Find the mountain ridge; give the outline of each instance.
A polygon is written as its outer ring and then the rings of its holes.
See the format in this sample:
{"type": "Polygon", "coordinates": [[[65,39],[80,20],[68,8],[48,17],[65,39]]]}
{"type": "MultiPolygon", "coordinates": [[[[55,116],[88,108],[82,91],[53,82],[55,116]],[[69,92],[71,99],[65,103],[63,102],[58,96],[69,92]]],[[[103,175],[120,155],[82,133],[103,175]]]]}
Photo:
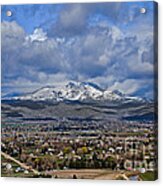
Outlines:
{"type": "Polygon", "coordinates": [[[111,91],[107,89],[103,89],[98,85],[94,83],[90,82],[68,82],[70,83],[60,86],[45,86],[38,89],[30,93],[27,93],[23,95],[9,98],[9,99],[20,100],[42,101],[53,101],[57,102],[66,101],[101,101],[120,102],[145,102],[146,100],[142,98],[138,97],[130,96],[126,95],[120,91],[119,90],[115,90],[111,91]]]}

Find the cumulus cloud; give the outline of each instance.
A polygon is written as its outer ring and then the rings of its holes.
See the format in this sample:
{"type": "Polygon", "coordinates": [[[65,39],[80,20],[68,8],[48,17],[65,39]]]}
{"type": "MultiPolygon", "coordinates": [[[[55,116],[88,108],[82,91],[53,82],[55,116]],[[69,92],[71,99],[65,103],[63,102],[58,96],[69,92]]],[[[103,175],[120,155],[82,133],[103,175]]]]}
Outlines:
{"type": "Polygon", "coordinates": [[[142,80],[128,79],[126,80],[125,80],[121,82],[116,82],[108,89],[113,90],[120,90],[120,91],[125,93],[128,94],[132,94],[136,92],[140,87],[141,86],[145,84],[146,83],[142,80]]]}
{"type": "Polygon", "coordinates": [[[43,41],[42,42],[46,40],[47,38],[47,34],[40,28],[36,28],[33,33],[33,34],[30,35],[25,38],[27,41],[32,41],[30,42],[37,41],[41,41],[39,42],[43,41]]]}
{"type": "Polygon", "coordinates": [[[152,86],[154,57],[153,56],[153,28],[147,22],[148,33],[142,38],[140,31],[145,30],[145,26],[140,25],[139,32],[133,30],[132,22],[139,19],[141,16],[136,13],[139,7],[134,6],[130,9],[128,5],[117,3],[108,7],[108,4],[96,4],[93,6],[90,4],[77,4],[67,5],[58,12],[58,20],[51,26],[47,30],[37,26],[32,33],[29,33],[15,21],[8,22],[3,20],[1,24],[2,32],[2,83],[3,87],[21,87],[24,92],[24,85],[31,87],[38,87],[48,85],[53,85],[67,82],[72,80],[81,81],[90,81],[100,84],[103,88],[118,89],[128,94],[136,94],[151,95],[150,90],[152,86]],[[129,15],[125,11],[119,12],[122,5],[126,10],[131,9],[129,15]],[[127,31],[122,25],[129,24],[127,31]],[[122,20],[122,14],[125,19],[125,24],[122,20]],[[142,94],[142,89],[146,92],[142,94]],[[111,11],[106,12],[107,8],[111,11]]]}

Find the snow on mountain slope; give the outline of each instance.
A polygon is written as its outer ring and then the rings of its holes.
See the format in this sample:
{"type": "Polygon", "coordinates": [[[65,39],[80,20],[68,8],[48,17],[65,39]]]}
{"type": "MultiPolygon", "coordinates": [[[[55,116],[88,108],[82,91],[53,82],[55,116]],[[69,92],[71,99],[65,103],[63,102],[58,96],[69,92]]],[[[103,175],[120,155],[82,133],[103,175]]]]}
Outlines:
{"type": "Polygon", "coordinates": [[[63,86],[57,87],[49,86],[41,88],[33,92],[22,96],[14,97],[14,99],[23,100],[43,101],[49,100],[58,101],[56,102],[68,100],[71,101],[75,101],[94,100],[101,100],[106,101],[104,100],[115,101],[125,101],[129,102],[134,100],[135,101],[142,101],[142,99],[141,98],[133,97],[128,97],[117,90],[113,91],[105,90],[102,89],[97,85],[93,83],[81,82],[71,82],[63,86]]]}

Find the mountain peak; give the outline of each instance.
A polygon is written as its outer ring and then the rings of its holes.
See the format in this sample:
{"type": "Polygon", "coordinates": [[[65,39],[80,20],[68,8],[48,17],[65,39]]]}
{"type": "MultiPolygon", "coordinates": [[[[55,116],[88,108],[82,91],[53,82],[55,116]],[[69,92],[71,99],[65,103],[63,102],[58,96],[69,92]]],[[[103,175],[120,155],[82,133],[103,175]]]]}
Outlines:
{"type": "Polygon", "coordinates": [[[124,94],[118,90],[111,91],[107,90],[104,90],[97,85],[97,84],[90,82],[74,82],[72,81],[65,85],[59,87],[51,86],[46,86],[39,89],[31,93],[20,96],[14,97],[14,99],[24,100],[43,101],[49,100],[58,102],[63,101],[91,101],[89,100],[98,101],[103,101],[118,102],[127,101],[125,102],[132,101],[140,101],[140,98],[134,97],[129,97],[124,94]]]}
{"type": "Polygon", "coordinates": [[[64,86],[66,86],[66,88],[72,88],[78,86],[80,84],[77,82],[73,82],[75,81],[71,82],[73,81],[70,82],[64,86]]]}
{"type": "Polygon", "coordinates": [[[126,95],[120,91],[116,89],[117,90],[113,90],[112,92],[119,96],[123,96],[122,97],[126,95]]]}
{"type": "Polygon", "coordinates": [[[103,89],[98,85],[92,82],[81,82],[82,85],[86,85],[87,87],[87,85],[92,87],[98,90],[103,91],[103,89]]]}

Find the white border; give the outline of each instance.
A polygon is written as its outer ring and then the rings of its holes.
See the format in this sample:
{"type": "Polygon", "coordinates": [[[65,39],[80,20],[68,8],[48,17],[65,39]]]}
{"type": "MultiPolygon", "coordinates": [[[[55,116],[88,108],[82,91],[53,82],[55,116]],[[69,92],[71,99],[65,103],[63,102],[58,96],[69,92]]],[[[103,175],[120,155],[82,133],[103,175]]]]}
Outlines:
{"type": "MultiPolygon", "coordinates": [[[[142,0],[88,0],[89,1],[85,0],[47,0],[49,1],[45,0],[24,0],[23,3],[22,2],[21,0],[0,0],[1,3],[0,4],[4,5],[2,4],[4,4],[8,5],[6,4],[44,4],[49,3],[47,4],[54,3],[70,3],[83,2],[87,3],[90,2],[129,2],[133,1],[134,3],[134,1],[138,2],[139,1],[141,2],[142,0]]],[[[144,0],[142,1],[153,1],[151,0],[144,0]]]]}
{"type": "MultiPolygon", "coordinates": [[[[163,145],[162,147],[163,141],[163,114],[161,114],[161,111],[163,111],[163,80],[162,83],[163,77],[163,51],[162,53],[163,47],[163,39],[162,35],[163,31],[163,0],[156,0],[159,4],[159,180],[158,180],[154,182],[134,182],[118,181],[92,180],[74,180],[42,179],[37,179],[15,178],[0,178],[0,185],[3,186],[17,186],[21,185],[26,186],[34,186],[38,184],[40,186],[49,186],[53,185],[68,186],[76,186],[76,185],[80,186],[84,186],[88,185],[91,186],[95,186],[99,185],[101,186],[116,185],[121,186],[125,184],[131,186],[137,184],[149,186],[156,185],[163,185],[163,169],[162,171],[163,163],[163,145]]],[[[74,2],[72,3],[79,2],[124,2],[127,0],[110,0],[87,0],[89,1],[83,0],[31,0],[24,0],[23,4],[38,4],[53,3],[74,2]]],[[[22,0],[0,0],[0,5],[7,4],[22,4],[22,1],[22,0]]],[[[141,0],[134,0],[137,1],[143,1],[141,0]]]]}

